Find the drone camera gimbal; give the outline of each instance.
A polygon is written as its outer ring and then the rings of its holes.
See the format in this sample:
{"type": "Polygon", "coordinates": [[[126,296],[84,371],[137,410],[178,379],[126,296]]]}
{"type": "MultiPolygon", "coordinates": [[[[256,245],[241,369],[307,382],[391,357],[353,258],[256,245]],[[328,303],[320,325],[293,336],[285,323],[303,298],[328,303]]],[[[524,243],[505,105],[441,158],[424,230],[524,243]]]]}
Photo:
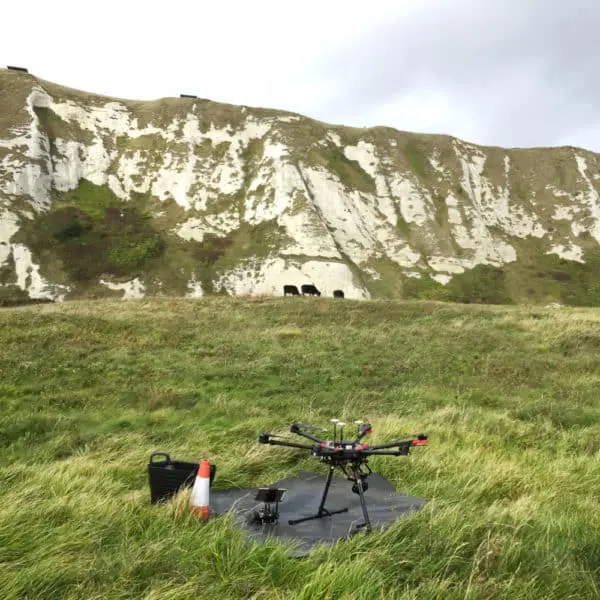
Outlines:
{"type": "Polygon", "coordinates": [[[279,517],[278,509],[279,503],[283,498],[287,490],[282,488],[272,488],[259,488],[255,499],[264,503],[262,508],[255,509],[253,516],[253,521],[262,524],[277,524],[279,517]],[[273,509],[273,504],[275,505],[273,509]]]}
{"type": "Polygon", "coordinates": [[[428,437],[421,433],[408,440],[398,440],[378,445],[369,445],[360,441],[372,432],[371,424],[356,420],[357,434],[355,440],[342,440],[345,423],[336,419],[332,419],[334,433],[333,440],[322,439],[310,432],[311,430],[322,429],[309,425],[295,423],[291,425],[290,431],[313,442],[312,444],[292,442],[266,432],[259,434],[259,443],[310,450],[315,457],[319,457],[320,461],[328,463],[329,468],[324,491],[316,515],[287,521],[291,525],[348,511],[348,507],[330,512],[324,507],[335,468],[340,468],[348,480],[353,482],[352,491],[359,494],[364,521],[359,527],[365,527],[367,531],[372,531],[363,493],[368,489],[367,477],[372,472],[368,464],[368,458],[372,456],[407,456],[413,446],[420,446],[428,444],[428,437]],[[340,440],[336,439],[337,427],[340,427],[340,440]]]}

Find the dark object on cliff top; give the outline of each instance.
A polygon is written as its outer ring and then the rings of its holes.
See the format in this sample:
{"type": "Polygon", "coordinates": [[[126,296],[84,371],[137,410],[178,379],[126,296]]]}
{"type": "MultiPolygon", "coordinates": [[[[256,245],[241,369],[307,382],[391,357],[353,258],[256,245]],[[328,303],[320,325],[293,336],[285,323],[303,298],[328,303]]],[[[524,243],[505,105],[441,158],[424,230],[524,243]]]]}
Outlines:
{"type": "Polygon", "coordinates": [[[8,65],[7,68],[9,70],[17,71],[25,73],[28,73],[28,69],[21,67],[16,66],[12,66],[8,65]]]}
{"type": "Polygon", "coordinates": [[[301,286],[301,289],[302,295],[312,295],[321,296],[321,292],[317,289],[315,285],[311,284],[305,284],[301,286]]]}
{"type": "Polygon", "coordinates": [[[296,285],[284,285],[284,296],[290,295],[299,296],[300,294],[296,285]]]}

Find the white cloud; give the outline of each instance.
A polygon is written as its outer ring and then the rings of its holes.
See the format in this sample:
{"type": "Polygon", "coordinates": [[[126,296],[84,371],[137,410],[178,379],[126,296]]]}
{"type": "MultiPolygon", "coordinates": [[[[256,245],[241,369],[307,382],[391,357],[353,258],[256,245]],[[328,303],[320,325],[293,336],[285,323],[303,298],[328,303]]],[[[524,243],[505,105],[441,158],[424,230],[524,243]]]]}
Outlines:
{"type": "Polygon", "coordinates": [[[309,0],[294,4],[271,0],[204,2],[196,0],[105,0],[101,2],[65,0],[33,0],[26,3],[11,2],[2,7],[3,30],[0,39],[0,55],[6,63],[24,66],[41,78],[91,92],[131,99],[151,99],[188,93],[218,101],[291,110],[327,121],[357,126],[382,124],[402,129],[447,133],[480,143],[506,145],[558,145],[562,139],[600,150],[599,122],[600,87],[595,86],[600,63],[595,40],[600,4],[589,0],[527,0],[451,0],[309,0]]]}
{"type": "Polygon", "coordinates": [[[475,121],[467,112],[459,106],[452,106],[450,98],[442,92],[436,92],[424,90],[416,90],[415,92],[398,96],[389,101],[376,106],[371,110],[363,114],[354,116],[355,121],[362,115],[366,124],[388,125],[393,122],[395,127],[401,130],[443,134],[451,133],[468,141],[475,141],[477,134],[475,121]]]}

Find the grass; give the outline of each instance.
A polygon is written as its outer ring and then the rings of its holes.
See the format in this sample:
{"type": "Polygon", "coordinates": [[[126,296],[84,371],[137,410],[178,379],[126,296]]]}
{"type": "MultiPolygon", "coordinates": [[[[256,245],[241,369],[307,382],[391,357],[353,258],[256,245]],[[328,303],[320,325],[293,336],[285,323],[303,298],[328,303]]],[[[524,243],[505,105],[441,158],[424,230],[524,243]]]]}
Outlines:
{"type": "Polygon", "coordinates": [[[446,286],[434,282],[426,275],[420,280],[405,281],[402,291],[404,297],[463,303],[518,304],[530,303],[540,305],[556,302],[570,306],[583,306],[596,307],[600,306],[600,286],[597,275],[600,264],[600,252],[588,252],[583,263],[566,260],[554,254],[544,254],[542,243],[531,241],[520,245],[523,249],[517,261],[498,267],[487,265],[478,265],[460,274],[455,274],[446,286]]]}
{"type": "Polygon", "coordinates": [[[50,142],[52,151],[56,151],[55,146],[55,140],[59,138],[68,140],[73,139],[88,145],[92,144],[94,140],[93,134],[88,130],[83,129],[73,121],[67,122],[50,109],[46,107],[35,107],[34,110],[38,118],[43,131],[45,131],[50,142]]]}
{"type": "Polygon", "coordinates": [[[168,298],[126,302],[100,300],[0,310],[0,587],[3,599],[99,599],[262,598],[555,599],[600,597],[600,399],[600,313],[594,309],[543,309],[398,301],[342,302],[329,299],[254,299],[211,297],[195,301],[168,298]],[[425,430],[432,444],[403,459],[379,458],[371,463],[405,493],[429,499],[425,510],[400,520],[385,532],[358,536],[333,548],[320,548],[302,560],[288,559],[283,545],[251,543],[225,517],[199,524],[188,515],[188,491],[165,505],[150,506],[146,467],[150,452],[161,449],[182,460],[212,459],[217,465],[216,487],[263,485],[305,469],[321,470],[315,460],[257,444],[262,430],[285,431],[294,420],[320,423],[332,417],[369,419],[374,425],[374,441],[425,430]]]}
{"type": "Polygon", "coordinates": [[[58,262],[69,281],[85,285],[105,274],[116,276],[127,276],[136,275],[154,259],[163,253],[165,244],[163,237],[153,226],[150,217],[134,206],[119,200],[108,187],[95,185],[83,179],[76,189],[60,195],[50,211],[45,212],[25,224],[15,238],[23,242],[31,249],[44,268],[58,262]]]}
{"type": "Polygon", "coordinates": [[[428,149],[422,150],[423,143],[419,144],[416,140],[410,138],[405,142],[404,150],[406,158],[413,172],[420,178],[425,179],[431,176],[432,167],[428,163],[426,152],[428,149]]]}
{"type": "Polygon", "coordinates": [[[311,148],[308,152],[306,158],[308,164],[312,166],[321,166],[335,175],[344,186],[350,191],[357,190],[365,193],[372,194],[376,193],[375,183],[373,179],[360,165],[358,161],[347,158],[342,150],[332,143],[329,143],[326,149],[319,147],[311,148]]]}
{"type": "Polygon", "coordinates": [[[26,110],[26,98],[30,91],[32,84],[33,78],[30,74],[19,73],[5,69],[0,69],[0,106],[2,106],[2,111],[0,111],[0,139],[6,139],[12,137],[11,133],[14,127],[23,126],[30,122],[30,116],[26,110]]]}

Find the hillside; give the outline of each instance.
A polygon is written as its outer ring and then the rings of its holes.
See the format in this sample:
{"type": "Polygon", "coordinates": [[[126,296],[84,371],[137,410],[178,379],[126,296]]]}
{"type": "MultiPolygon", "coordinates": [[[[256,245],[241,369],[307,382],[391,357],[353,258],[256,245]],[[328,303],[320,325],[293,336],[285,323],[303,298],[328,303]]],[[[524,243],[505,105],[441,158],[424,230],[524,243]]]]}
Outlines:
{"type": "Polygon", "coordinates": [[[327,297],[339,287],[352,299],[414,297],[472,302],[600,305],[600,195],[600,160],[597,154],[575,148],[509,149],[477,146],[449,136],[410,133],[382,127],[360,129],[329,125],[293,113],[224,104],[193,98],[169,98],[145,102],[109,98],[66,88],[23,73],[0,69],[0,295],[39,298],[133,297],[162,295],[197,296],[214,293],[280,295],[283,284],[315,283],[327,297]]]}
{"type": "Polygon", "coordinates": [[[363,301],[205,298],[198,300],[84,301],[0,310],[0,587],[4,600],[248,598],[266,599],[456,600],[461,599],[562,600],[600,597],[600,400],[600,314],[596,309],[534,309],[388,301],[363,301]],[[323,423],[334,416],[346,420],[363,417],[374,425],[373,443],[421,431],[429,433],[431,444],[405,458],[373,458],[370,465],[404,492],[430,500],[425,510],[400,520],[385,532],[356,537],[333,548],[318,549],[302,560],[286,558],[284,546],[249,542],[225,519],[200,524],[189,517],[187,494],[164,506],[150,505],[146,466],[150,452],[164,449],[180,460],[212,459],[217,465],[216,487],[262,485],[304,470],[323,472],[317,460],[257,444],[260,431],[285,432],[291,422],[323,423]]]}

